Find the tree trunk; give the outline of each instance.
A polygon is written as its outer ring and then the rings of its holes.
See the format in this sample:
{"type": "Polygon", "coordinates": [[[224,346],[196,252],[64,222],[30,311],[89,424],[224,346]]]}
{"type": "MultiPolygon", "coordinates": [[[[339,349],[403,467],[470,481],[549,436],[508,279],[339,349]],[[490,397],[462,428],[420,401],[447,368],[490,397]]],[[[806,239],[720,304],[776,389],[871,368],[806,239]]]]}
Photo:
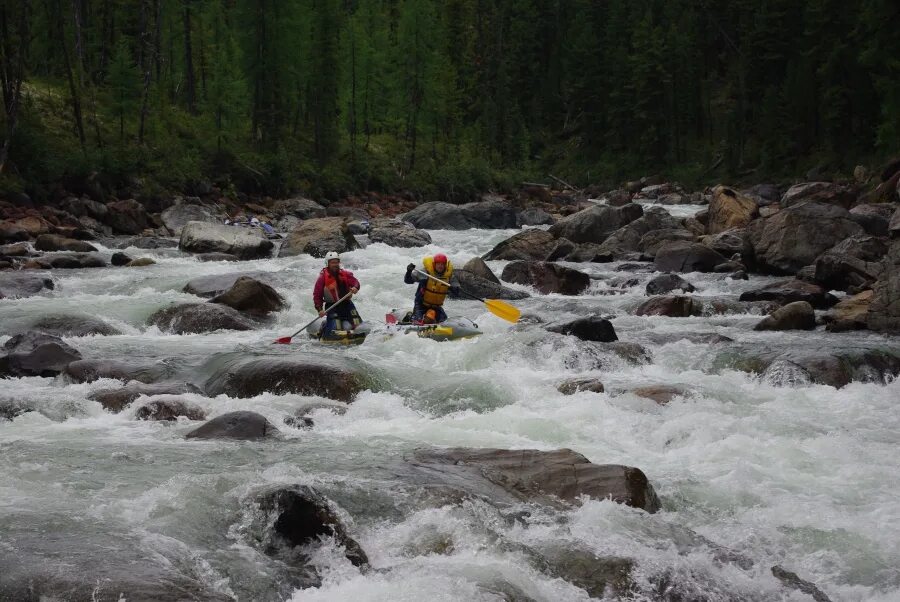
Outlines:
{"type": "Polygon", "coordinates": [[[351,88],[350,111],[350,121],[349,126],[350,130],[351,150],[351,163],[355,171],[356,161],[357,123],[356,96],[356,35],[355,30],[352,30],[351,49],[351,88]]]}
{"type": "Polygon", "coordinates": [[[29,37],[28,26],[29,22],[27,13],[28,5],[23,4],[19,18],[17,36],[20,43],[14,45],[10,35],[6,5],[0,6],[0,30],[2,49],[2,73],[0,73],[0,83],[2,87],[6,128],[6,133],[3,143],[0,147],[0,173],[4,173],[7,163],[10,145],[18,122],[18,113],[20,105],[22,85],[25,77],[25,61],[24,42],[29,37]]]}
{"type": "Polygon", "coordinates": [[[67,79],[69,84],[74,123],[81,147],[83,152],[86,152],[86,141],[84,129],[80,93],[79,87],[76,81],[71,59],[68,50],[65,33],[65,28],[63,18],[64,13],[61,0],[57,0],[57,18],[58,38],[62,50],[67,79]]]}
{"type": "Polygon", "coordinates": [[[185,67],[186,79],[186,94],[187,106],[190,113],[195,114],[196,110],[195,102],[196,98],[195,76],[192,53],[191,16],[190,0],[184,0],[183,9],[185,67]]]}
{"type": "MultiPolygon", "coordinates": [[[[146,125],[149,109],[149,97],[151,78],[152,56],[152,38],[153,34],[149,29],[148,0],[141,0],[141,7],[139,46],[139,54],[140,60],[139,64],[143,77],[142,97],[138,135],[138,143],[143,144],[145,139],[146,125]]],[[[158,0],[155,5],[157,18],[156,23],[157,34],[160,24],[159,16],[161,10],[158,0]]]]}

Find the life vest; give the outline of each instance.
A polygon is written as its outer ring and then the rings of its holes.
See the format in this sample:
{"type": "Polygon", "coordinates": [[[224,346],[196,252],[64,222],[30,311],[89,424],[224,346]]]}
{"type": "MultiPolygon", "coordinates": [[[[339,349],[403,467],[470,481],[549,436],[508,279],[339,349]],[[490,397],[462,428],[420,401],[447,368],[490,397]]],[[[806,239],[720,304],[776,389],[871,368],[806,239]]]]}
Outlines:
{"type": "MultiPolygon", "coordinates": [[[[427,307],[441,307],[450,289],[450,287],[429,278],[426,282],[422,291],[422,303],[427,307]]],[[[426,272],[431,275],[447,282],[449,282],[453,272],[452,263],[448,260],[445,270],[442,274],[438,274],[435,270],[433,257],[429,256],[422,261],[426,272]]]]}
{"type": "Polygon", "coordinates": [[[323,272],[325,280],[324,283],[323,298],[329,306],[345,295],[351,288],[350,284],[347,280],[344,270],[340,270],[336,278],[327,268],[323,268],[323,272]]]}

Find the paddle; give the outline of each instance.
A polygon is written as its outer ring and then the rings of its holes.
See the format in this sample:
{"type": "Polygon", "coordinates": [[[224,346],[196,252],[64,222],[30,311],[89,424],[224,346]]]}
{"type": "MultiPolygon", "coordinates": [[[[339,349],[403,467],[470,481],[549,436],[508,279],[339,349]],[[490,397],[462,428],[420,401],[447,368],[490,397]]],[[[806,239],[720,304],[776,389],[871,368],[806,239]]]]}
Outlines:
{"type": "MultiPolygon", "coordinates": [[[[279,338],[272,342],[275,344],[290,344],[292,339],[323,316],[318,316],[290,336],[279,338]]],[[[353,292],[349,292],[325,310],[326,313],[351,296],[353,292]]]]}
{"type": "MultiPolygon", "coordinates": [[[[509,304],[503,301],[495,299],[483,299],[460,289],[460,293],[472,299],[482,301],[490,312],[504,320],[515,323],[519,320],[521,314],[520,310],[509,304]]],[[[415,270],[417,273],[422,274],[446,286],[452,286],[447,282],[420,270],[415,270]]]]}

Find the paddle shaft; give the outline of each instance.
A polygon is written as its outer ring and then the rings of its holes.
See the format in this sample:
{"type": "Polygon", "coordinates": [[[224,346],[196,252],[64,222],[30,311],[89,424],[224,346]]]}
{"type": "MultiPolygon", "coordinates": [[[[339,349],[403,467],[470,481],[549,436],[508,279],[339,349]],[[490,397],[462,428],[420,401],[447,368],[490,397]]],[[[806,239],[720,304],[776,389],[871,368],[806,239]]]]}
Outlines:
{"type": "MultiPolygon", "coordinates": [[[[323,316],[318,316],[302,327],[297,331],[287,338],[291,339],[299,334],[306,329],[315,322],[323,316]]],[[[352,292],[349,292],[346,294],[325,310],[326,313],[347,299],[352,296],[352,292]]]]}

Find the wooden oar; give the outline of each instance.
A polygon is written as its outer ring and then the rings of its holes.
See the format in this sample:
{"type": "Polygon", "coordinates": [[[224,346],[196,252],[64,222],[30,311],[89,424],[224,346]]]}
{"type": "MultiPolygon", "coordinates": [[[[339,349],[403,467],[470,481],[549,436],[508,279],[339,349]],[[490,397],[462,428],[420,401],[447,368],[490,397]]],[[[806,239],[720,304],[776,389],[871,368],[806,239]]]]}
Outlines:
{"type": "MultiPolygon", "coordinates": [[[[316,321],[324,316],[318,316],[302,327],[297,331],[291,335],[286,337],[282,337],[272,342],[275,344],[290,344],[293,338],[306,329],[316,321]]],[[[353,292],[349,292],[325,310],[326,313],[351,296],[353,292]]]]}
{"type": "MultiPolygon", "coordinates": [[[[510,304],[500,300],[494,299],[483,299],[460,289],[460,293],[472,299],[482,301],[490,312],[504,320],[515,323],[519,320],[521,314],[520,310],[510,304]]],[[[417,273],[422,274],[446,286],[452,286],[447,282],[420,270],[416,270],[417,273]]]]}

